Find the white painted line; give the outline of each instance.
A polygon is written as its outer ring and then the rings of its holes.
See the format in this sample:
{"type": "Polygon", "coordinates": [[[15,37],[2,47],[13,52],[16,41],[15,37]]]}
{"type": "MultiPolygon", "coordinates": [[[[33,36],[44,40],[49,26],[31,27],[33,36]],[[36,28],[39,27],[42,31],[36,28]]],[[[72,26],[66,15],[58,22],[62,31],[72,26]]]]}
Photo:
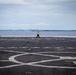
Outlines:
{"type": "Polygon", "coordinates": [[[12,65],[0,67],[0,69],[10,68],[20,66],[24,65],[22,64],[15,64],[17,65],[12,65]]]}
{"type": "MultiPolygon", "coordinates": [[[[1,67],[0,68],[0,69],[7,68],[15,67],[20,66],[26,65],[39,67],[52,68],[65,68],[66,69],[67,68],[72,69],[76,69],[76,67],[70,67],[58,66],[52,66],[40,65],[39,65],[35,63],[40,63],[50,61],[54,61],[52,60],[46,60],[48,61],[43,60],[45,61],[34,62],[28,63],[24,63],[15,61],[16,63],[20,63],[16,65],[12,65],[1,67]]],[[[57,60],[62,60],[60,59],[54,59],[57,60]]]]}
{"type": "Polygon", "coordinates": [[[32,65],[33,64],[35,64],[47,62],[55,61],[64,60],[62,59],[52,59],[50,60],[43,60],[35,62],[27,63],[32,65]]]}
{"type": "Polygon", "coordinates": [[[76,66],[76,61],[74,61],[73,62],[76,66]]]}
{"type": "Polygon", "coordinates": [[[76,57],[67,56],[69,57],[65,56],[63,57],[59,57],[62,59],[76,59],[76,57]]]}
{"type": "Polygon", "coordinates": [[[0,50],[1,51],[11,52],[16,53],[23,53],[23,54],[28,52],[23,52],[17,51],[5,50],[0,50]]]}
{"type": "Polygon", "coordinates": [[[66,49],[76,49],[75,47],[66,47],[66,49]]]}
{"type": "Polygon", "coordinates": [[[16,57],[24,55],[27,55],[29,53],[25,54],[20,54],[14,55],[9,58],[9,61],[11,61],[15,63],[19,63],[17,64],[24,63],[16,60],[15,59],[16,57]]]}
{"type": "Polygon", "coordinates": [[[31,54],[38,55],[45,56],[56,57],[60,57],[62,56],[52,55],[43,54],[35,53],[29,53],[31,54]]]}
{"type": "Polygon", "coordinates": [[[16,47],[6,47],[9,49],[18,48],[16,47]]]}
{"type": "Polygon", "coordinates": [[[0,47],[0,49],[6,48],[4,47],[0,47]]]}
{"type": "Polygon", "coordinates": [[[30,47],[33,48],[41,48],[39,47],[30,47]]]}
{"type": "Polygon", "coordinates": [[[76,67],[71,67],[59,66],[48,66],[44,65],[34,64],[35,65],[30,65],[33,66],[39,67],[50,68],[56,68],[59,69],[57,68],[68,69],[76,69],[76,67]]]}
{"type": "Polygon", "coordinates": [[[28,65],[31,66],[41,67],[48,68],[56,68],[69,69],[76,69],[76,67],[71,67],[59,66],[52,66],[42,65],[36,64],[26,63],[22,63],[20,64],[12,65],[0,67],[0,69],[10,68],[15,67],[28,65]]]}
{"type": "Polygon", "coordinates": [[[44,49],[48,49],[49,48],[49,49],[53,47],[42,47],[44,49]]]}
{"type": "Polygon", "coordinates": [[[54,47],[54,49],[59,50],[64,50],[64,47],[54,47]]]}
{"type": "MultiPolygon", "coordinates": [[[[39,47],[35,46],[36,47],[31,47],[30,48],[39,48],[48,49],[52,49],[53,48],[59,50],[64,50],[64,47],[39,47]]],[[[24,49],[29,48],[28,46],[27,48],[26,46],[24,47],[0,47],[1,48],[6,48],[10,49],[15,48],[26,48],[24,49]]],[[[76,49],[75,47],[65,47],[67,49],[76,49]]]]}
{"type": "Polygon", "coordinates": [[[76,53],[76,52],[63,52],[53,51],[55,52],[51,51],[46,51],[48,52],[36,52],[39,53],[57,53],[55,54],[60,53],[76,53]]]}
{"type": "MultiPolygon", "coordinates": [[[[22,53],[23,54],[18,54],[14,55],[9,58],[9,62],[10,61],[18,64],[14,65],[12,65],[0,67],[0,69],[7,68],[15,67],[20,66],[26,65],[39,67],[52,68],[64,68],[67,69],[65,68],[72,69],[76,69],[76,67],[72,67],[60,66],[52,66],[42,65],[38,65],[38,63],[42,63],[46,62],[57,61],[67,59],[76,59],[76,57],[65,57],[53,55],[42,54],[36,53],[29,53],[25,52],[13,51],[4,50],[2,51],[14,52],[18,53],[22,53]],[[15,58],[23,55],[28,55],[26,54],[31,54],[38,55],[45,56],[58,57],[60,59],[54,59],[48,60],[44,60],[33,62],[26,63],[15,60],[15,58]]],[[[74,61],[72,62],[76,64],[76,61],[74,61]]],[[[52,53],[53,53],[53,52],[52,51],[52,53]]],[[[55,51],[55,53],[56,53],[56,52],[55,51]]],[[[61,52],[60,51],[60,53],[61,53],[61,52]]],[[[75,53],[75,52],[74,51],[74,53],[75,53]]]]}
{"type": "Polygon", "coordinates": [[[69,69],[76,69],[76,67],[70,67],[58,66],[49,66],[43,65],[33,64],[33,65],[26,63],[21,64],[11,65],[8,66],[0,67],[0,69],[9,68],[21,66],[25,66],[26,65],[39,67],[50,68],[56,68],[69,69]]]}
{"type": "Polygon", "coordinates": [[[30,47],[18,47],[20,48],[24,48],[25,49],[30,47]]]}
{"type": "Polygon", "coordinates": [[[8,60],[0,60],[0,62],[11,62],[8,60]]]}

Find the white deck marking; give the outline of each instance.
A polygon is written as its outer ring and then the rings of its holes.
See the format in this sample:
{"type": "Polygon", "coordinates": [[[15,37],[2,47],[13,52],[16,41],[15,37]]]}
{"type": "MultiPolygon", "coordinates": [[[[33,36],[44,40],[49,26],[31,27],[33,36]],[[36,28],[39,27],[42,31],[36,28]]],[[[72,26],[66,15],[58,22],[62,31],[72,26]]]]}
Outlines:
{"type": "Polygon", "coordinates": [[[48,49],[49,48],[49,49],[53,47],[42,47],[44,49],[48,49]]]}
{"type": "Polygon", "coordinates": [[[56,51],[52,52],[53,51],[49,51],[45,52],[36,52],[39,53],[57,53],[55,54],[60,53],[76,53],[76,52],[60,52],[56,51]]]}
{"type": "Polygon", "coordinates": [[[65,47],[68,49],[76,49],[75,47],[65,47]]]}
{"type": "Polygon", "coordinates": [[[18,55],[14,55],[9,58],[9,61],[11,61],[15,63],[19,63],[17,64],[24,63],[16,60],[15,59],[16,57],[24,55],[28,55],[26,54],[16,54],[18,55]]]}
{"type": "Polygon", "coordinates": [[[71,69],[76,69],[76,67],[71,67],[59,66],[49,66],[36,64],[26,63],[22,63],[20,64],[12,65],[0,67],[0,69],[10,68],[20,66],[25,66],[26,65],[39,67],[52,68],[58,68],[71,69]]]}
{"type": "MultiPolygon", "coordinates": [[[[0,67],[0,69],[10,68],[20,66],[24,65],[24,64],[14,64],[16,65],[12,65],[0,67]]],[[[28,64],[25,64],[25,66],[26,65],[28,64]]]]}
{"type": "Polygon", "coordinates": [[[73,62],[76,66],[76,61],[74,61],[73,62]]]}
{"type": "Polygon", "coordinates": [[[62,59],[52,59],[50,60],[43,60],[35,62],[27,63],[32,65],[33,64],[35,64],[47,62],[55,61],[64,60],[62,59]]]}
{"type": "Polygon", "coordinates": [[[0,49],[4,49],[6,47],[0,47],[0,49]]]}
{"type": "Polygon", "coordinates": [[[28,53],[26,52],[22,52],[18,51],[6,50],[0,50],[1,51],[9,52],[18,53],[28,53]]]}
{"type": "Polygon", "coordinates": [[[64,47],[54,47],[54,49],[59,50],[64,50],[64,47]]]}
{"type": "Polygon", "coordinates": [[[34,64],[35,65],[30,65],[33,66],[39,67],[50,68],[57,68],[68,69],[76,69],[76,67],[71,67],[59,66],[48,66],[44,65],[34,64]]]}
{"type": "Polygon", "coordinates": [[[0,62],[11,62],[8,60],[0,60],[0,62]]]}
{"type": "MultiPolygon", "coordinates": [[[[60,50],[64,50],[64,47],[59,47],[60,46],[56,47],[39,47],[35,46],[35,47],[29,47],[31,48],[37,49],[37,48],[50,49],[55,48],[53,49],[60,50]]],[[[24,47],[25,46],[21,47],[0,47],[1,49],[6,48],[10,49],[17,48],[24,48],[25,49],[30,48],[26,46],[24,47]]],[[[65,47],[67,49],[76,49],[75,47],[65,47]]]]}
{"type": "Polygon", "coordinates": [[[41,47],[30,47],[32,48],[36,48],[36,49],[41,47]]]}
{"type": "MultiPolygon", "coordinates": [[[[62,56],[52,55],[43,54],[35,53],[31,53],[25,52],[15,51],[3,50],[4,51],[11,52],[20,53],[22,54],[17,54],[10,57],[9,60],[10,61],[15,62],[13,63],[18,63],[16,65],[12,65],[0,67],[0,69],[7,68],[15,67],[20,66],[26,65],[39,67],[52,68],[63,68],[76,69],[76,67],[72,67],[60,66],[51,66],[43,65],[39,65],[39,63],[49,62],[54,61],[56,61],[68,59],[76,59],[76,57],[67,57],[63,56],[62,58],[62,56]],[[39,55],[44,56],[57,57],[59,57],[57,59],[45,60],[44,60],[33,62],[26,63],[15,60],[15,58],[23,55],[29,55],[27,54],[39,55]]],[[[76,61],[74,61],[72,62],[75,63],[76,66],[76,61]]],[[[53,53],[52,51],[51,53],[53,53]]],[[[65,51],[64,53],[66,53],[65,51]]],[[[68,51],[67,53],[69,53],[68,51]]],[[[73,53],[75,53],[74,51],[73,53]]],[[[46,53],[47,53],[47,52],[46,51],[46,53]]],[[[56,52],[55,51],[55,53],[56,53],[56,52]]],[[[61,53],[61,52],[60,51],[60,53],[61,53]]],[[[71,51],[71,53],[72,53],[72,52],[71,51]]],[[[6,60],[5,59],[5,61],[6,61],[6,60]]]]}
{"type": "Polygon", "coordinates": [[[16,47],[8,47],[11,48],[18,48],[16,47]]]}
{"type": "Polygon", "coordinates": [[[62,59],[76,59],[76,57],[66,56],[67,57],[63,56],[65,57],[59,57],[62,59]]]}
{"type": "Polygon", "coordinates": [[[54,55],[42,54],[36,53],[32,53],[31,54],[37,55],[46,56],[55,57],[59,57],[61,56],[54,55]]]}
{"type": "Polygon", "coordinates": [[[26,49],[30,47],[18,47],[21,48],[23,48],[26,49]]]}

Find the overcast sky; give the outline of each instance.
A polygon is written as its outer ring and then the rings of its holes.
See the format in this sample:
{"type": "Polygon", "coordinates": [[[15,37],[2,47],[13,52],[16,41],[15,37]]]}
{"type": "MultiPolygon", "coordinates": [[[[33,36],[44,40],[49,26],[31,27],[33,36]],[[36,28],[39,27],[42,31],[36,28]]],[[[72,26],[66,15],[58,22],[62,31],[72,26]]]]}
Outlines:
{"type": "Polygon", "coordinates": [[[20,29],[41,29],[56,30],[76,30],[76,0],[0,0],[0,30],[9,29],[15,29],[13,30],[20,29]]]}

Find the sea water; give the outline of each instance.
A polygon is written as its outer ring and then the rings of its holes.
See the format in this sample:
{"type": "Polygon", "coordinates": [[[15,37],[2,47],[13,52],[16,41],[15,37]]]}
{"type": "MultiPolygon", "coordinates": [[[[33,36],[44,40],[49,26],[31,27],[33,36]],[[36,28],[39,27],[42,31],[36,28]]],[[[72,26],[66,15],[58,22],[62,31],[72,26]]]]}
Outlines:
{"type": "MultiPolygon", "coordinates": [[[[37,31],[23,30],[0,30],[0,36],[11,36],[9,37],[16,36],[27,36],[25,37],[31,36],[35,37],[37,32],[37,31]]],[[[40,32],[40,36],[48,37],[51,36],[76,36],[76,31],[71,31],[73,30],[69,31],[65,31],[67,30],[61,31],[62,30],[56,31],[58,30],[54,31],[38,31],[40,32]]]]}

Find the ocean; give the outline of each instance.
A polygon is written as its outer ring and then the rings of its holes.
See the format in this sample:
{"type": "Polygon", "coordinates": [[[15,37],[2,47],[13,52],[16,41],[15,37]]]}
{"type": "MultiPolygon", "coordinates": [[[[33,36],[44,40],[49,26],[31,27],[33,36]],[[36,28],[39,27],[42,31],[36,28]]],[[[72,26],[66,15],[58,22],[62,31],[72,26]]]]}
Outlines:
{"type": "MultiPolygon", "coordinates": [[[[9,37],[20,36],[24,36],[29,37],[27,36],[31,37],[29,36],[35,37],[37,32],[38,31],[32,30],[0,30],[0,36],[2,37],[6,37],[4,36],[8,37],[9,35],[9,37]]],[[[43,30],[45,31],[40,30],[39,33],[40,31],[40,36],[46,37],[55,36],[76,36],[76,31],[74,30],[53,30],[47,31],[43,30]]]]}

